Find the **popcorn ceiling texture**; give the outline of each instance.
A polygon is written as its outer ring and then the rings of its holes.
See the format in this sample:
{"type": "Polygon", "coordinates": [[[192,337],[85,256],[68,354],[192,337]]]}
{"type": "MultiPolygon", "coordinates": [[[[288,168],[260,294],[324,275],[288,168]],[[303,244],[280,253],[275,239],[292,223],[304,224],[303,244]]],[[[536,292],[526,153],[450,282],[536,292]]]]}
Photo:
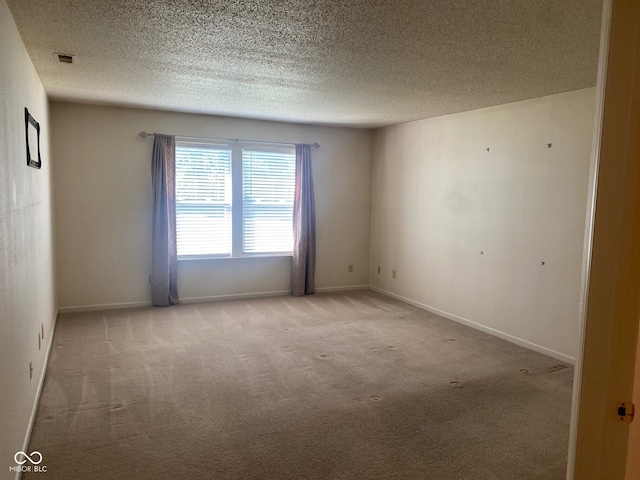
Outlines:
{"type": "Polygon", "coordinates": [[[601,0],[446,0],[333,1],[257,0],[187,1],[75,0],[7,0],[29,54],[49,96],[55,100],[111,104],[297,122],[366,127],[384,126],[595,86],[601,14],[601,0]],[[77,63],[71,66],[57,62],[52,53],[75,53],[77,63]]]}

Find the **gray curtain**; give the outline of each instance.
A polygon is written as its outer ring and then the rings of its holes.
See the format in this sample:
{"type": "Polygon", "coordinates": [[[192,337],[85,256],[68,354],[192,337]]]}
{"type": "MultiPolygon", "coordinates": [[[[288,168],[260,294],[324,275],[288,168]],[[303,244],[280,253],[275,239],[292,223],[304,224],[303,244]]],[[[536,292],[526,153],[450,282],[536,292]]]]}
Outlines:
{"type": "Polygon", "coordinates": [[[316,248],[315,241],[315,209],[313,183],[311,163],[311,150],[310,145],[296,145],[296,164],[294,210],[293,228],[294,238],[294,246],[292,272],[292,295],[297,296],[315,293],[315,285],[314,281],[316,248]]]}
{"type": "Polygon", "coordinates": [[[152,262],[151,283],[152,302],[154,306],[167,306],[179,303],[177,288],[177,253],[176,230],[175,187],[175,137],[166,135],[156,134],[154,142],[152,158],[152,172],[153,194],[154,201],[153,220],[152,262]]]}

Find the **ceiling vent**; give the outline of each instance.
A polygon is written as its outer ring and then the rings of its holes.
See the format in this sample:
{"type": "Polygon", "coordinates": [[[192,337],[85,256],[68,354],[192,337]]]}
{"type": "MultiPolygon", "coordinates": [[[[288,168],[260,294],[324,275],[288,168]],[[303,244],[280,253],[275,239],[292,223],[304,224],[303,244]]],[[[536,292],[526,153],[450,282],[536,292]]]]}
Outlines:
{"type": "Polygon", "coordinates": [[[54,53],[54,56],[59,62],[67,64],[71,64],[75,63],[75,56],[76,55],[72,54],[54,53]]]}

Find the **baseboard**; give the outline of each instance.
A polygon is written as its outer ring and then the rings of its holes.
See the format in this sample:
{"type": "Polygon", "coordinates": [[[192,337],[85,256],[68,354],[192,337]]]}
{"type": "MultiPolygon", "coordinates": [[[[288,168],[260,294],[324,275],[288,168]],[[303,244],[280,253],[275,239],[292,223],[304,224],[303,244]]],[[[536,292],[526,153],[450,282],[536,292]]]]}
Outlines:
{"type": "Polygon", "coordinates": [[[76,306],[60,307],[58,310],[60,314],[67,313],[85,312],[94,311],[118,309],[132,308],[147,307],[153,304],[149,301],[145,301],[141,302],[131,302],[107,304],[86,305],[76,306]]]}
{"type": "MultiPolygon", "coordinates": [[[[291,290],[278,290],[271,292],[239,293],[236,293],[228,295],[217,295],[205,297],[195,297],[181,298],[179,303],[186,303],[184,304],[195,303],[218,302],[226,300],[242,300],[252,298],[281,297],[291,295],[291,290]]],[[[368,290],[370,285],[350,285],[352,286],[334,287],[328,287],[316,288],[316,292],[320,293],[325,292],[341,292],[351,290],[368,290]]]]}
{"type": "Polygon", "coordinates": [[[571,365],[575,364],[575,358],[547,348],[492,328],[477,323],[447,312],[432,307],[374,286],[368,286],[371,290],[397,299],[456,322],[487,333],[532,350],[549,356],[571,365]]]}
{"type": "Polygon", "coordinates": [[[200,303],[215,302],[229,300],[236,300],[256,298],[262,298],[278,296],[284,296],[292,294],[290,290],[284,290],[282,291],[256,292],[252,293],[230,294],[212,296],[180,298],[180,302],[183,304],[189,304],[200,303]]]}
{"type": "MultiPolygon", "coordinates": [[[[256,298],[262,298],[278,296],[286,296],[291,295],[291,290],[283,290],[281,291],[257,292],[253,293],[231,294],[214,296],[181,298],[181,303],[186,304],[201,303],[222,301],[229,300],[236,300],[256,298]]],[[[357,285],[355,286],[324,287],[316,288],[316,293],[359,290],[368,290],[370,285],[357,285]]]]}
{"type": "Polygon", "coordinates": [[[349,286],[327,287],[322,287],[316,288],[316,293],[333,292],[346,291],[365,290],[369,290],[369,284],[365,285],[355,285],[349,286]]]}
{"type": "MultiPolygon", "coordinates": [[[[54,319],[49,337],[49,342],[47,347],[38,385],[35,398],[26,432],[22,446],[22,451],[27,453],[28,446],[36,416],[40,398],[45,378],[49,358],[53,343],[53,339],[59,313],[59,308],[57,308],[54,317],[54,319]]],[[[22,472],[16,472],[15,479],[20,480],[22,472]]]]}
{"type": "MultiPolygon", "coordinates": [[[[320,293],[361,290],[371,290],[392,297],[451,320],[506,340],[573,365],[576,359],[566,355],[495,329],[477,323],[459,316],[435,308],[371,285],[352,285],[350,286],[324,287],[316,288],[316,292],[320,293]]],[[[286,296],[291,294],[290,290],[273,291],[196,297],[181,298],[181,303],[189,304],[258,298],[263,298],[277,296],[286,296]]],[[[147,307],[152,305],[150,301],[136,302],[60,307],[58,313],[69,313],[128,308],[147,307]]]]}
{"type": "MultiPolygon", "coordinates": [[[[236,300],[256,298],[263,298],[277,296],[286,296],[291,294],[291,290],[282,290],[280,291],[273,291],[231,294],[197,297],[192,297],[180,298],[180,303],[187,304],[214,302],[229,300],[236,300]]],[[[73,313],[106,310],[131,308],[148,307],[153,305],[149,300],[144,302],[133,302],[106,304],[87,305],[60,307],[58,310],[60,314],[67,313],[73,313]]],[[[368,290],[370,285],[355,285],[353,286],[323,287],[315,289],[317,293],[359,290],[368,290]]]]}

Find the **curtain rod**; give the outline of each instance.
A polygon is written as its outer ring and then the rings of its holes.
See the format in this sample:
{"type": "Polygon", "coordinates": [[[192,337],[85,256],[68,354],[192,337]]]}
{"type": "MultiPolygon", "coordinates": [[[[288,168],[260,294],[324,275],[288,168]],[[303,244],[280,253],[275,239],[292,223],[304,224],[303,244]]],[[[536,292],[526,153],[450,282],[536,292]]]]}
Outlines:
{"type": "MultiPolygon", "coordinates": [[[[228,138],[220,138],[200,137],[184,136],[180,135],[176,137],[184,138],[199,139],[214,140],[218,140],[232,142],[236,143],[240,142],[255,143],[269,144],[282,145],[295,145],[295,143],[280,142],[266,141],[246,140],[235,138],[236,139],[228,138]]],[[[137,135],[143,138],[157,135],[154,133],[149,133],[144,131],[140,131],[137,135]]],[[[320,147],[320,146],[317,142],[312,144],[307,144],[316,149],[320,147]]]]}

